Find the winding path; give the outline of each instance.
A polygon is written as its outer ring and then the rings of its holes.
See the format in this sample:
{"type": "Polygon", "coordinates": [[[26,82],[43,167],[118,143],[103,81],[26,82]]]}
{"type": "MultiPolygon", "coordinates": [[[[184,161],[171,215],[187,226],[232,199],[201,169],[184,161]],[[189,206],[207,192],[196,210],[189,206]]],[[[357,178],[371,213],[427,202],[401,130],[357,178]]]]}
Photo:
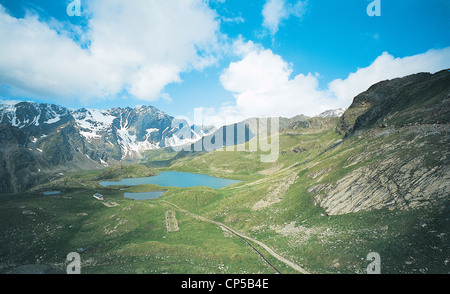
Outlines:
{"type": "MultiPolygon", "coordinates": [[[[268,253],[281,262],[282,262],[293,269],[303,274],[310,274],[305,269],[293,262],[292,262],[278,254],[265,244],[257,240],[237,231],[222,223],[208,219],[204,217],[194,214],[186,210],[181,208],[174,204],[164,200],[159,200],[165,203],[184,213],[189,215],[192,217],[201,221],[212,223],[229,231],[243,239],[253,242],[264,248],[268,253]]],[[[270,263],[268,264],[273,267],[270,263]]],[[[265,260],[267,263],[269,261],[265,260]]]]}

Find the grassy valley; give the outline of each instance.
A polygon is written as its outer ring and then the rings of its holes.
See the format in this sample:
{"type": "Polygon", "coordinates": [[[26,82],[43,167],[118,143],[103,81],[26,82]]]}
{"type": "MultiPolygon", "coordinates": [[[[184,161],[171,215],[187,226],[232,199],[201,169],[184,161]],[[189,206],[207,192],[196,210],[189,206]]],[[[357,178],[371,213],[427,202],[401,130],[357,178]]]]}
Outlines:
{"type": "MultiPolygon", "coordinates": [[[[154,186],[104,188],[97,185],[100,180],[120,178],[119,168],[111,168],[103,171],[83,172],[68,176],[40,188],[39,192],[46,190],[62,190],[62,195],[45,196],[36,191],[19,196],[2,197],[1,201],[2,249],[2,271],[10,271],[23,264],[44,264],[56,271],[63,271],[67,252],[80,251],[83,273],[275,273],[274,269],[266,262],[244,240],[216,224],[198,219],[178,208],[230,227],[265,244],[278,254],[314,273],[364,273],[368,263],[365,258],[369,252],[377,252],[382,256],[383,273],[448,272],[448,205],[432,206],[417,210],[384,209],[358,212],[342,215],[328,215],[325,209],[318,205],[311,187],[338,180],[351,171],[376,160],[373,156],[360,161],[352,160],[356,155],[371,151],[380,141],[360,138],[353,138],[337,145],[342,138],[331,128],[326,130],[305,134],[287,132],[280,137],[281,153],[279,160],[271,165],[258,162],[258,153],[218,151],[201,155],[185,157],[177,161],[169,168],[155,168],[151,171],[173,170],[208,174],[244,180],[246,182],[218,190],[203,187],[189,188],[165,188],[154,186]],[[124,198],[122,189],[135,192],[168,189],[163,197],[157,200],[137,201],[124,198]],[[165,222],[165,214],[168,210],[174,213],[179,230],[168,232],[165,222]],[[97,191],[108,197],[103,203],[91,197],[97,191]]],[[[277,270],[284,273],[298,272],[270,255],[265,249],[249,241],[277,270]]],[[[148,168],[141,166],[127,166],[127,177],[148,175],[148,168]]]]}
{"type": "Polygon", "coordinates": [[[356,98],[353,106],[340,118],[321,118],[284,120],[280,136],[280,153],[277,162],[263,164],[260,160],[261,152],[243,152],[219,150],[212,152],[174,153],[164,149],[146,154],[140,163],[110,167],[102,170],[84,171],[68,174],[21,194],[0,197],[0,272],[64,272],[68,252],[80,252],[83,273],[306,273],[365,273],[370,261],[366,260],[369,253],[376,252],[381,256],[382,273],[450,273],[449,140],[448,118],[449,102],[447,97],[449,73],[444,72],[431,77],[425,76],[425,85],[430,86],[437,81],[446,87],[433,87],[439,91],[420,91],[413,88],[414,83],[393,81],[397,97],[402,97],[402,107],[386,108],[390,100],[376,100],[378,86],[356,98]],[[151,176],[163,171],[191,172],[244,181],[221,189],[203,187],[181,188],[152,185],[102,187],[100,181],[151,176]],[[132,200],[123,197],[124,192],[162,191],[166,191],[162,197],[154,200],[132,200]],[[92,197],[95,192],[108,197],[103,202],[92,197]],[[57,195],[43,195],[43,191],[62,191],[57,195]],[[429,99],[415,98],[430,95],[429,99]]]}

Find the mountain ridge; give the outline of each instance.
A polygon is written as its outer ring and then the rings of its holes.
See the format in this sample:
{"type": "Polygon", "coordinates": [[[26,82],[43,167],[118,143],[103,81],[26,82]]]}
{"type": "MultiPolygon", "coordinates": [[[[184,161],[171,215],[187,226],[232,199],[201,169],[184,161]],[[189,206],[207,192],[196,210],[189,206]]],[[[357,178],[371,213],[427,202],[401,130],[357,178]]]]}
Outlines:
{"type": "Polygon", "coordinates": [[[0,162],[3,166],[11,165],[11,153],[17,154],[16,160],[18,163],[16,167],[5,168],[2,178],[6,184],[0,188],[1,193],[18,192],[30,187],[35,184],[38,178],[45,180],[62,171],[67,171],[79,169],[95,169],[102,168],[122,162],[133,161],[140,159],[144,151],[168,147],[172,147],[195,142],[208,133],[211,129],[190,125],[186,120],[173,117],[152,106],[129,107],[100,110],[84,108],[76,109],[70,109],[54,104],[31,102],[7,102],[0,104],[0,125],[2,129],[3,143],[0,147],[1,151],[0,162]],[[14,179],[16,174],[27,174],[20,186],[14,179]]]}
{"type": "Polygon", "coordinates": [[[315,202],[326,209],[328,214],[343,214],[365,210],[388,208],[408,209],[436,204],[445,201],[450,192],[449,145],[450,141],[450,71],[444,70],[434,74],[422,73],[377,83],[364,92],[355,97],[354,101],[347,111],[341,117],[336,130],[343,135],[345,140],[357,142],[362,141],[366,142],[362,152],[351,157],[343,167],[343,170],[350,170],[333,183],[324,182],[309,189],[315,196],[315,202]]]}

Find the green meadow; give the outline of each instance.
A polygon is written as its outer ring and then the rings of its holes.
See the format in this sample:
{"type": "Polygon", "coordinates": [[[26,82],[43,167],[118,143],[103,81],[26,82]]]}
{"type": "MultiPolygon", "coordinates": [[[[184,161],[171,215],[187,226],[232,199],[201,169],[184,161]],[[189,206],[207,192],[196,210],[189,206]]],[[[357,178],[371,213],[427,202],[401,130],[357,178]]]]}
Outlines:
{"type": "MultiPolygon", "coordinates": [[[[70,174],[20,195],[5,195],[0,198],[0,272],[20,272],[24,267],[45,266],[47,272],[64,273],[67,265],[66,257],[69,252],[78,252],[81,257],[81,273],[135,273],[158,274],[230,273],[299,274],[297,270],[273,254],[268,249],[311,273],[365,273],[369,262],[366,258],[370,252],[380,253],[383,273],[437,273],[448,272],[449,205],[413,210],[382,210],[364,211],[342,215],[327,215],[326,211],[315,202],[315,194],[309,191],[311,186],[336,182],[352,170],[394,154],[401,157],[405,150],[395,150],[362,159],[351,166],[351,159],[365,152],[372,154],[381,143],[372,136],[352,137],[344,141],[334,128],[312,130],[285,131],[280,137],[280,155],[275,163],[260,163],[260,153],[218,151],[207,153],[192,154],[172,160],[172,155],[157,152],[153,161],[150,153],[142,163],[70,174]],[[169,170],[197,173],[240,180],[245,182],[217,190],[205,187],[181,188],[152,185],[101,187],[99,181],[152,175],[169,170]],[[123,197],[124,192],[162,191],[166,191],[160,199],[135,201],[123,197]],[[103,202],[92,197],[93,193],[100,193],[107,197],[103,202]],[[62,194],[46,196],[41,192],[57,190],[62,194]],[[154,164],[162,159],[171,159],[169,165],[154,164]]],[[[404,140],[393,135],[385,141],[404,140]]],[[[428,164],[434,164],[431,157],[428,164]]]]}

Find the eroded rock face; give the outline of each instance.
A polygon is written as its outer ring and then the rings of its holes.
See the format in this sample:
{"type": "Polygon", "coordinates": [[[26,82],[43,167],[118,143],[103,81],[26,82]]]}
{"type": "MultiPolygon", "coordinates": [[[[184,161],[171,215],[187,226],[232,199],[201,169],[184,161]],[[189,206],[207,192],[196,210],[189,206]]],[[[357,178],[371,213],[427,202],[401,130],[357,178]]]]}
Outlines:
{"type": "Polygon", "coordinates": [[[343,214],[360,211],[389,208],[390,209],[411,209],[438,204],[449,197],[450,193],[450,125],[428,125],[408,126],[399,128],[375,129],[365,134],[361,142],[365,142],[364,150],[348,157],[342,169],[350,171],[335,182],[321,182],[309,188],[308,192],[312,193],[316,204],[321,206],[331,215],[343,214]]]}
{"type": "Polygon", "coordinates": [[[419,74],[376,84],[367,91],[355,97],[353,104],[342,117],[337,129],[349,140],[355,139],[363,141],[366,147],[360,152],[348,158],[341,171],[349,171],[333,182],[322,182],[309,188],[308,191],[313,194],[315,203],[325,209],[328,214],[334,215],[378,209],[411,209],[439,204],[450,196],[450,102],[447,97],[450,90],[450,73],[446,70],[433,74],[419,74]]]}
{"type": "Polygon", "coordinates": [[[333,185],[321,185],[310,188],[310,192],[325,192],[316,196],[315,202],[324,208],[329,215],[336,215],[367,210],[381,209],[386,208],[410,209],[431,205],[442,200],[450,195],[450,168],[447,166],[440,166],[429,169],[425,167],[418,168],[416,167],[421,166],[422,158],[417,158],[405,163],[395,158],[378,163],[374,166],[365,166],[352,171],[333,185]]]}

